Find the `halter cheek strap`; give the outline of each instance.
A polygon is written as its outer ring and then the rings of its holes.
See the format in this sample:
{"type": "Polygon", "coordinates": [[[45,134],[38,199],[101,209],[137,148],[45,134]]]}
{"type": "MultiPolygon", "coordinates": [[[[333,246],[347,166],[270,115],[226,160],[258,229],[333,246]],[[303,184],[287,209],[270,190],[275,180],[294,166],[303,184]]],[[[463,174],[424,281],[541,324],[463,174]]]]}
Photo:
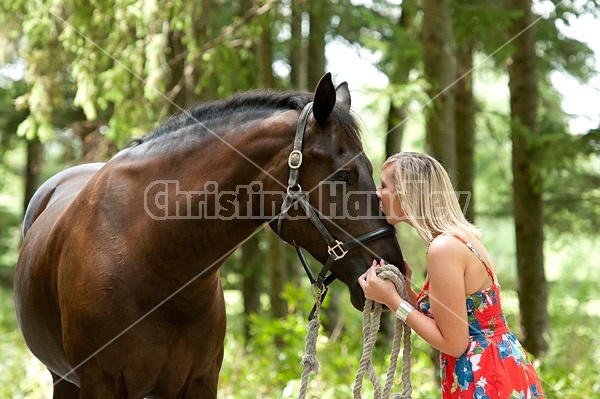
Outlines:
{"type": "MultiPolygon", "coordinates": [[[[388,235],[395,234],[395,228],[389,224],[345,242],[335,239],[323,223],[316,211],[309,203],[306,192],[303,192],[299,183],[299,170],[303,162],[302,147],[304,134],[313,105],[312,101],[304,107],[300,114],[292,150],[288,157],[288,165],[290,169],[288,179],[288,185],[277,223],[277,235],[286,242],[282,235],[282,225],[291,207],[296,203],[301,207],[310,221],[322,236],[327,245],[328,257],[317,277],[315,277],[300,247],[293,240],[292,242],[297,252],[299,258],[313,286],[321,292],[320,301],[324,300],[329,284],[335,280],[335,276],[328,271],[334,261],[341,259],[351,250],[367,243],[388,235]]],[[[309,319],[313,319],[317,304],[310,313],[309,319]]]]}

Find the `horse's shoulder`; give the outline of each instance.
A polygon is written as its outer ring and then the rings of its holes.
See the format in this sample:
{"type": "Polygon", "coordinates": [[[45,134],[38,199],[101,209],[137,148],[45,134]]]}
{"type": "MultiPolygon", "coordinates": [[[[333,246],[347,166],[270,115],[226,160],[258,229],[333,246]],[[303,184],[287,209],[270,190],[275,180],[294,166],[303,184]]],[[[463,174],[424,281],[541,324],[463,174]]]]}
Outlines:
{"type": "Polygon", "coordinates": [[[24,218],[22,228],[22,235],[24,238],[31,226],[43,211],[48,208],[49,204],[54,201],[68,197],[74,198],[74,197],[97,171],[105,164],[103,163],[88,163],[72,167],[60,172],[49,179],[38,188],[30,200],[27,207],[24,218]]]}

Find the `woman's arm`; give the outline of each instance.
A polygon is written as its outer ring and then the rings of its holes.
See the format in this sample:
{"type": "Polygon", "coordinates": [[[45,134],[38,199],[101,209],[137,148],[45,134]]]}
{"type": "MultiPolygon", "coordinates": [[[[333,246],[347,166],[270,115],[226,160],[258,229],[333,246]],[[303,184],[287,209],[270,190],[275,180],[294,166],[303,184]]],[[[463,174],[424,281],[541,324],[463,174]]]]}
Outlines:
{"type": "Polygon", "coordinates": [[[413,307],[416,306],[416,300],[418,296],[418,294],[413,290],[412,285],[412,268],[411,268],[409,263],[405,260],[404,259],[406,283],[407,282],[406,288],[408,296],[408,301],[413,307]]]}
{"type": "MultiPolygon", "coordinates": [[[[429,293],[432,313],[436,316],[434,320],[417,311],[411,311],[406,320],[407,324],[430,345],[451,356],[459,357],[466,351],[469,341],[468,325],[466,309],[464,281],[464,269],[459,246],[454,246],[452,242],[440,237],[430,247],[428,255],[428,268],[430,284],[429,293]]],[[[396,310],[403,300],[396,291],[393,283],[388,280],[383,280],[377,277],[375,264],[369,271],[359,278],[359,282],[367,298],[386,305],[389,309],[396,310]]]]}
{"type": "Polygon", "coordinates": [[[441,236],[432,242],[429,248],[428,256],[429,294],[431,311],[434,316],[433,320],[443,341],[444,349],[437,348],[448,354],[457,357],[464,353],[469,343],[469,329],[466,306],[465,283],[465,273],[466,263],[462,243],[450,236],[441,236]]]}

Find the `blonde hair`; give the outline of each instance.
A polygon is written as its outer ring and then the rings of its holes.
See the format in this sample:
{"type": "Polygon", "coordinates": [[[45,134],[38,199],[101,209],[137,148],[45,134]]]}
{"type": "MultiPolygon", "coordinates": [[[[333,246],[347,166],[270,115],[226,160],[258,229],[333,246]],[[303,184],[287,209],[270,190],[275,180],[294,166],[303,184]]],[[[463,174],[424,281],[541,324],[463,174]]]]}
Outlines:
{"type": "Polygon", "coordinates": [[[403,210],[411,225],[425,242],[430,242],[438,235],[443,233],[454,234],[462,232],[474,234],[477,238],[481,238],[481,231],[466,219],[461,209],[453,186],[447,172],[439,162],[429,155],[413,152],[401,152],[391,156],[384,162],[384,168],[388,165],[394,167],[393,173],[395,188],[403,210]]]}

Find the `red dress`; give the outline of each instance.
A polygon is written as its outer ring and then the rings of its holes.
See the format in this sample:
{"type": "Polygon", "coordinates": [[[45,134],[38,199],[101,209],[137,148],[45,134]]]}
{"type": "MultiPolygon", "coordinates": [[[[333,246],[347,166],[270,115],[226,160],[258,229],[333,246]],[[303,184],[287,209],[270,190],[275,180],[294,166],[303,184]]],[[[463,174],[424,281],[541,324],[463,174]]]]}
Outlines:
{"type": "MultiPolygon", "coordinates": [[[[466,303],[469,326],[470,343],[464,354],[458,358],[441,353],[440,357],[442,392],[442,398],[469,399],[510,399],[543,398],[541,383],[533,365],[518,340],[509,330],[501,306],[499,285],[494,274],[472,245],[459,236],[453,235],[466,245],[482,262],[493,282],[491,287],[466,297],[466,303]]],[[[429,278],[417,298],[417,306],[420,312],[432,318],[434,317],[431,311],[429,297],[429,278]]]]}

